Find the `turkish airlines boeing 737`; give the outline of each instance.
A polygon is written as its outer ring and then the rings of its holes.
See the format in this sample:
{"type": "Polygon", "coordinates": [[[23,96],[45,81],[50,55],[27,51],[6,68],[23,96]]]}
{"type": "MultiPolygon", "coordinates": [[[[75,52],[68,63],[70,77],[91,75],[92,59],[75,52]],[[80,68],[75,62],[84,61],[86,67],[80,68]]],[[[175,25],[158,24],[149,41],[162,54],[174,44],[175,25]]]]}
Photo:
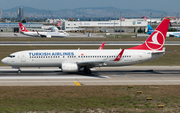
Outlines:
{"type": "Polygon", "coordinates": [[[84,50],[78,50],[80,49],[74,50],[33,50],[21,51],[10,54],[8,57],[4,58],[1,62],[5,64],[9,65],[13,67],[57,67],[61,68],[62,72],[78,72],[82,67],[86,73],[91,73],[91,72],[90,68],[97,67],[106,67],[119,66],[123,66],[135,64],[153,60],[164,55],[165,53],[165,49],[163,49],[164,44],[170,20],[168,19],[164,19],[156,29],[145,42],[141,45],[137,46],[127,49],[106,49],[84,50]]]}
{"type": "Polygon", "coordinates": [[[65,32],[58,32],[58,28],[54,26],[51,28],[51,32],[33,32],[26,30],[26,28],[21,24],[23,23],[19,23],[19,28],[20,26],[21,32],[22,34],[35,37],[40,37],[38,36],[43,37],[48,37],[46,38],[56,37],[64,37],[69,36],[69,34],[65,32]]]}

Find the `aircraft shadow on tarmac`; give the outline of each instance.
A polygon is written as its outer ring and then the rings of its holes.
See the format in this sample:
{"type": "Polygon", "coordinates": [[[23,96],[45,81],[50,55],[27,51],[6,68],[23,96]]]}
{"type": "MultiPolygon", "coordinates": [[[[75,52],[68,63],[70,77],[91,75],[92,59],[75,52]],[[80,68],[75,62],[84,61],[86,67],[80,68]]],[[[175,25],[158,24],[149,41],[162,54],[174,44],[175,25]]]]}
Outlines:
{"type": "Polygon", "coordinates": [[[66,75],[71,75],[86,76],[97,76],[101,77],[102,75],[106,75],[123,74],[121,75],[126,74],[180,74],[180,70],[124,70],[126,71],[120,70],[112,70],[94,71],[93,70],[91,74],[87,74],[82,71],[69,73],[65,73],[61,71],[45,71],[39,70],[41,71],[37,70],[39,71],[32,71],[22,70],[21,73],[18,73],[18,71],[0,71],[0,75],[5,75],[3,74],[8,75],[9,73],[9,75],[13,74],[20,75],[33,75],[31,76],[36,75],[57,75],[55,76],[59,75],[57,76],[66,75]]]}

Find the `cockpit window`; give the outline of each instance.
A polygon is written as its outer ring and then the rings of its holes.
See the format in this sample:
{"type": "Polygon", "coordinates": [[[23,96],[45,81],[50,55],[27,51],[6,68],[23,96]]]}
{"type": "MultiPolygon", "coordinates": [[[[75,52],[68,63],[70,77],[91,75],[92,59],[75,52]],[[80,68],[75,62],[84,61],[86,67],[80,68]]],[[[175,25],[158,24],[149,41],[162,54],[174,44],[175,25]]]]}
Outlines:
{"type": "Polygon", "coordinates": [[[10,55],[7,57],[13,58],[16,56],[14,55],[10,55]]]}

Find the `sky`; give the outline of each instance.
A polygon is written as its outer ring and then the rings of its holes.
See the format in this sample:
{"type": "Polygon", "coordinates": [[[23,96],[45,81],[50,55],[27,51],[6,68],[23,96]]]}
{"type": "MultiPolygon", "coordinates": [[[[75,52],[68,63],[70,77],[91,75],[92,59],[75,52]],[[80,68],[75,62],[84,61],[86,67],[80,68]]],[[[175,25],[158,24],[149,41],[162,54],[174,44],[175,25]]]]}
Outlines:
{"type": "Polygon", "coordinates": [[[159,10],[169,12],[175,12],[179,13],[180,11],[180,6],[179,8],[180,2],[180,0],[0,0],[0,8],[3,10],[13,8],[19,6],[26,6],[35,8],[40,9],[48,9],[52,10],[69,9],[82,8],[91,7],[110,7],[108,6],[115,7],[121,9],[130,9],[135,10],[148,9],[159,10]]]}

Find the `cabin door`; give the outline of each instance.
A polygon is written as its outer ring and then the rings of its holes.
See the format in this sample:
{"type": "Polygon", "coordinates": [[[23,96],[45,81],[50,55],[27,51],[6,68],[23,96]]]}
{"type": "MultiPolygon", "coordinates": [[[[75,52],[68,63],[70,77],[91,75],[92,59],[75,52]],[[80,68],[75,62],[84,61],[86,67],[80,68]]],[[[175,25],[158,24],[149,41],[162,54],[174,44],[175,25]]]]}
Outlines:
{"type": "Polygon", "coordinates": [[[26,58],[25,53],[22,53],[21,56],[21,62],[26,62],[26,58]]]}

